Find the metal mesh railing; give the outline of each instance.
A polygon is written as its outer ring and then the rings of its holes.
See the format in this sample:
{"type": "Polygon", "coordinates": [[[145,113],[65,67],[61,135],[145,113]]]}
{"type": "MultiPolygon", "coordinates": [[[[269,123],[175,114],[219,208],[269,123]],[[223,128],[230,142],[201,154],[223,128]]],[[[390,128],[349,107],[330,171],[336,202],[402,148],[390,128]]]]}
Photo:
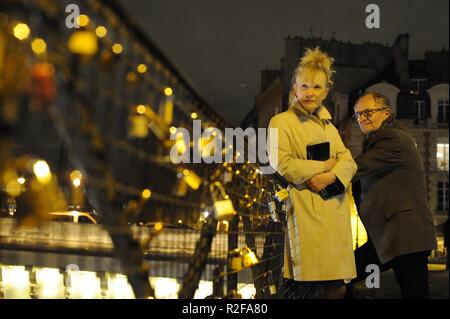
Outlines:
{"type": "MultiPolygon", "coordinates": [[[[190,141],[193,119],[202,120],[201,129],[217,128],[219,132],[230,126],[212,111],[155,45],[130,21],[115,1],[33,1],[2,1],[0,8],[0,162],[2,206],[0,229],[0,264],[7,265],[21,259],[32,285],[37,285],[35,267],[57,267],[63,274],[65,289],[72,289],[66,278],[70,273],[63,265],[78,264],[81,269],[95,271],[101,290],[106,290],[107,272],[125,274],[136,298],[158,297],[149,277],[173,278],[179,283],[178,298],[193,298],[201,280],[213,283],[210,298],[231,298],[244,297],[279,298],[283,296],[284,216],[287,204],[274,199],[279,184],[260,173],[257,165],[241,161],[236,153],[231,164],[175,163],[170,155],[191,154],[199,144],[190,141]],[[78,21],[80,28],[68,28],[66,7],[75,3],[81,10],[78,21]],[[236,213],[223,216],[215,205],[219,200],[231,203],[236,213]],[[223,189],[223,195],[212,190],[214,185],[223,189]],[[28,257],[16,257],[25,251],[28,257]]],[[[8,273],[5,269],[0,279],[4,283],[8,273]]],[[[31,296],[39,297],[34,289],[31,296]]]]}

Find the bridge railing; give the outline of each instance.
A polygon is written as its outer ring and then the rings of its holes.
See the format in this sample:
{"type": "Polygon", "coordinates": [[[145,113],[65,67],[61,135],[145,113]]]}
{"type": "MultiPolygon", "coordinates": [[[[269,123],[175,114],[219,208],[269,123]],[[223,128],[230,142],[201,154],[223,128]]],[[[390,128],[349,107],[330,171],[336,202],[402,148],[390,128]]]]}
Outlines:
{"type": "MultiPolygon", "coordinates": [[[[191,141],[194,119],[202,120],[201,129],[222,132],[229,125],[212,110],[154,43],[138,28],[115,1],[86,0],[70,1],[8,0],[0,3],[0,161],[2,214],[14,218],[18,223],[13,225],[1,221],[0,263],[6,265],[24,251],[33,253],[23,258],[32,279],[35,266],[50,264],[45,262],[48,256],[65,256],[59,261],[72,262],[70,256],[85,256],[84,264],[100,273],[108,272],[108,267],[127,276],[136,298],[156,297],[148,275],[174,278],[179,281],[179,298],[193,298],[201,279],[214,282],[210,297],[234,298],[249,287],[252,292],[244,296],[259,298],[280,297],[284,282],[281,275],[283,258],[284,231],[283,216],[287,210],[286,205],[273,199],[278,185],[260,173],[257,164],[237,161],[240,155],[233,153],[233,163],[175,163],[170,154],[185,156],[197,150],[200,141],[191,141]],[[75,212],[88,213],[98,221],[98,226],[49,222],[51,212],[75,212]],[[226,196],[220,200],[231,200],[236,214],[225,219],[219,217],[213,206],[219,199],[214,197],[210,186],[216,183],[222,185],[226,196]],[[71,20],[70,3],[80,9],[80,15],[71,20]],[[35,258],[42,260],[33,266],[35,258]]],[[[55,268],[63,268],[60,262],[55,262],[55,268]]]]}

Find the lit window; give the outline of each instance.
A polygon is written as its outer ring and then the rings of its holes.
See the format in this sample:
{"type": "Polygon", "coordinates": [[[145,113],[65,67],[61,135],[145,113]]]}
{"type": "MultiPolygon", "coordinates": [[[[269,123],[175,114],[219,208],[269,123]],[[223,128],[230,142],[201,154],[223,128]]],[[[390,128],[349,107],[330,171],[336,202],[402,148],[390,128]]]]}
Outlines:
{"type": "Polygon", "coordinates": [[[417,120],[421,120],[425,118],[425,101],[421,100],[418,100],[414,101],[414,113],[417,120]]]}
{"type": "Polygon", "coordinates": [[[410,93],[413,94],[424,94],[427,87],[427,80],[425,79],[411,79],[410,82],[410,93]]]}
{"type": "Polygon", "coordinates": [[[449,183],[447,182],[438,182],[438,205],[437,210],[440,211],[448,211],[449,207],[449,183]]]}
{"type": "Polygon", "coordinates": [[[449,111],[449,101],[447,100],[439,100],[438,103],[438,123],[443,124],[448,124],[449,118],[448,119],[449,111]]]}
{"type": "Polygon", "coordinates": [[[448,142],[444,143],[438,143],[437,146],[436,159],[437,157],[437,165],[439,170],[448,171],[449,169],[449,146],[448,142]]]}

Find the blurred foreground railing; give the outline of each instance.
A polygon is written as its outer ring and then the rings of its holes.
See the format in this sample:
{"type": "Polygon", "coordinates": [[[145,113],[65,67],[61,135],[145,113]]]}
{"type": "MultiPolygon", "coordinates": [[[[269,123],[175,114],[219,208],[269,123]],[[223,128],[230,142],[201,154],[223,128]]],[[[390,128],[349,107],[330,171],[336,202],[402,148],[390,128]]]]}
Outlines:
{"type": "Polygon", "coordinates": [[[181,163],[173,160],[172,155],[185,156],[197,151],[208,157],[208,144],[222,140],[223,130],[230,126],[208,106],[159,49],[134,24],[115,1],[84,0],[74,1],[7,0],[0,3],[0,179],[2,210],[0,229],[0,294],[7,298],[26,295],[34,298],[125,297],[110,291],[112,286],[129,287],[126,297],[147,298],[160,297],[271,298],[280,297],[284,285],[281,277],[286,204],[275,200],[273,195],[281,190],[278,184],[260,173],[256,163],[248,163],[245,156],[227,148],[220,149],[223,156],[232,151],[230,163],[181,163]],[[52,222],[55,216],[71,216],[72,212],[88,214],[99,223],[92,225],[82,224],[85,217],[77,215],[78,223],[52,222]],[[79,28],[67,27],[69,3],[80,7],[79,28]],[[201,120],[201,129],[210,134],[192,142],[194,119],[201,120]],[[158,293],[157,278],[168,279],[162,286],[174,288],[167,294],[158,293]],[[49,286],[64,293],[48,293],[49,286]]]}

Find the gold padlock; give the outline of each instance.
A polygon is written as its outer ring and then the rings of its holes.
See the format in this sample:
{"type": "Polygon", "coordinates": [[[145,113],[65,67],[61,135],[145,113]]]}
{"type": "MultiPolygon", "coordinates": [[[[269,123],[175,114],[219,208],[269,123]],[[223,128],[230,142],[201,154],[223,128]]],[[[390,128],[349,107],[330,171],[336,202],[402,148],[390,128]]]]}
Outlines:
{"type": "Polygon", "coordinates": [[[269,287],[270,295],[275,295],[277,293],[277,289],[276,285],[270,285],[269,287]]]}
{"type": "Polygon", "coordinates": [[[141,115],[134,115],[130,118],[130,122],[128,132],[129,137],[136,138],[146,138],[148,135],[148,130],[149,132],[148,125],[149,123],[147,118],[145,116],[141,115]]]}
{"type": "Polygon", "coordinates": [[[277,186],[278,190],[275,194],[275,198],[280,202],[286,201],[289,197],[289,192],[284,188],[278,187],[277,186]]]}
{"type": "Polygon", "coordinates": [[[219,232],[228,232],[229,226],[229,222],[227,220],[223,220],[217,223],[216,231],[219,232]]]}
{"type": "Polygon", "coordinates": [[[244,248],[243,248],[241,252],[242,256],[242,263],[244,268],[250,267],[257,264],[258,263],[258,259],[256,255],[250,248],[246,247],[244,248]]]}
{"type": "Polygon", "coordinates": [[[242,258],[241,251],[237,248],[229,252],[229,254],[230,268],[234,271],[240,271],[242,268],[242,258]]]}
{"type": "Polygon", "coordinates": [[[277,292],[277,287],[274,282],[272,274],[272,271],[269,271],[268,273],[268,277],[269,289],[270,295],[275,295],[277,292]]]}
{"type": "Polygon", "coordinates": [[[215,217],[218,220],[228,220],[232,218],[236,213],[231,200],[230,200],[228,195],[226,194],[222,184],[216,181],[210,185],[210,190],[212,198],[214,202],[213,205],[215,217]],[[215,191],[215,188],[219,189],[220,194],[223,199],[219,199],[215,191]]]}

